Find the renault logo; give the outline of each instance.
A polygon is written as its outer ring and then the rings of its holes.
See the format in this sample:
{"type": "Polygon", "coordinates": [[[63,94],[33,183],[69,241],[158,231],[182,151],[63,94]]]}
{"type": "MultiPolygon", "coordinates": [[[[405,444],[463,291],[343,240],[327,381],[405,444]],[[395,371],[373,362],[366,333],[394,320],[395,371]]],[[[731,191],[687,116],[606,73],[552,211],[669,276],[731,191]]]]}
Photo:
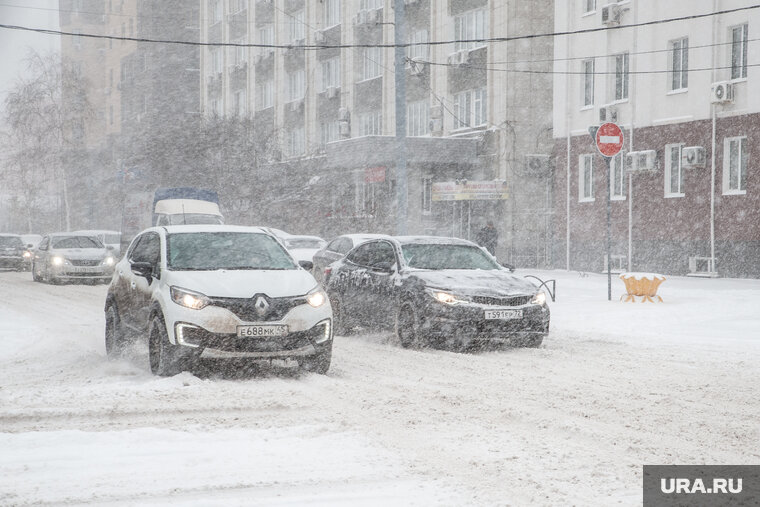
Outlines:
{"type": "Polygon", "coordinates": [[[270,306],[268,302],[264,296],[260,296],[255,299],[254,305],[255,311],[259,317],[263,317],[268,311],[270,306]]]}

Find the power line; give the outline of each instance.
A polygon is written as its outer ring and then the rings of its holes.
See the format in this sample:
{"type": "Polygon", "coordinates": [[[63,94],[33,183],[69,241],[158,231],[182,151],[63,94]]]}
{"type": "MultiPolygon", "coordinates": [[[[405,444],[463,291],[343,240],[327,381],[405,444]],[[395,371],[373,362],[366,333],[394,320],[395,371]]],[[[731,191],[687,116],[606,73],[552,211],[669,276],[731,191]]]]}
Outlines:
{"type": "Polygon", "coordinates": [[[269,44],[247,43],[186,41],[166,39],[156,39],[69,32],[58,30],[36,28],[14,25],[0,24],[0,28],[35,32],[44,34],[74,36],[148,43],[156,43],[214,47],[251,47],[281,49],[288,49],[294,47],[311,50],[363,48],[374,47],[387,48],[423,46],[436,46],[463,43],[489,43],[508,42],[549,37],[557,37],[610,31],[682,21],[686,21],[756,9],[760,8],[760,4],[706,13],[648,21],[625,25],[609,26],[569,31],[551,32],[504,37],[469,39],[453,39],[438,41],[419,42],[399,44],[338,44],[332,45],[322,44],[295,46],[291,44],[269,44]]]}
{"type": "MultiPolygon", "coordinates": [[[[569,75],[615,75],[619,73],[618,71],[596,71],[592,72],[578,71],[564,71],[542,70],[520,69],[508,69],[478,66],[469,64],[453,64],[415,59],[416,64],[427,64],[437,66],[442,66],[460,68],[466,68],[472,70],[479,70],[495,72],[538,74],[569,75]]],[[[733,66],[722,66],[718,67],[714,67],[692,68],[684,69],[684,72],[703,72],[717,70],[726,70],[734,68],[733,66]]],[[[632,75],[661,74],[675,72],[672,70],[646,70],[644,71],[629,71],[625,73],[632,75]]],[[[758,67],[760,64],[747,64],[746,67],[758,67]]]]}

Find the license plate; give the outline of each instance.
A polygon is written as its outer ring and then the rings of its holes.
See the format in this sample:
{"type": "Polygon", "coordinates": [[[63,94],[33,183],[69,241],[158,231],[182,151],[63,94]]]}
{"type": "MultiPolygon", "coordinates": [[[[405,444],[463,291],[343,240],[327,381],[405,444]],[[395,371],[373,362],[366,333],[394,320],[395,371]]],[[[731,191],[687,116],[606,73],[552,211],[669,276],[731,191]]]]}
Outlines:
{"type": "Polygon", "coordinates": [[[485,310],[485,320],[500,320],[519,319],[523,317],[522,310],[506,309],[500,310],[485,310]]]}
{"type": "Polygon", "coordinates": [[[78,273],[94,273],[99,271],[100,270],[96,267],[73,267],[73,272],[78,273]]]}
{"type": "Polygon", "coordinates": [[[273,337],[288,335],[288,326],[284,325],[247,325],[243,326],[237,326],[237,337],[273,337]]]}

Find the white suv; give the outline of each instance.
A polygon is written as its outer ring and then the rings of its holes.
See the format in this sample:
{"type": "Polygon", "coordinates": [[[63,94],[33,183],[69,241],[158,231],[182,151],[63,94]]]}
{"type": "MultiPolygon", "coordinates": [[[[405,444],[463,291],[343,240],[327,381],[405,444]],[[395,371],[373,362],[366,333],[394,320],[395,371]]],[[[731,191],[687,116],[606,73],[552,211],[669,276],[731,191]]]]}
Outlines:
{"type": "Polygon", "coordinates": [[[262,228],[215,225],[179,225],[146,229],[133,240],[126,254],[116,266],[105,304],[105,343],[108,356],[118,356],[130,341],[140,336],[147,336],[151,371],[159,375],[174,375],[199,358],[249,358],[253,360],[293,359],[305,370],[325,373],[330,365],[333,339],[331,306],[326,294],[309,272],[311,266],[297,264],[273,235],[262,228]]]}

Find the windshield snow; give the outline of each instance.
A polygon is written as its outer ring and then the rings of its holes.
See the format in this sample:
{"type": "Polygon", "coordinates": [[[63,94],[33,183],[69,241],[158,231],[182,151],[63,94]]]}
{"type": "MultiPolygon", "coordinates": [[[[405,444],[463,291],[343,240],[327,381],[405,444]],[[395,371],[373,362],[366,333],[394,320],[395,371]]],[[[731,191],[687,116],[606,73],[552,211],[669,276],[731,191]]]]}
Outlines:
{"type": "Polygon", "coordinates": [[[401,247],[403,255],[408,266],[414,268],[439,270],[444,269],[479,269],[488,270],[499,269],[498,265],[479,248],[463,245],[431,244],[408,244],[401,247]]]}
{"type": "Polygon", "coordinates": [[[53,238],[52,248],[57,249],[66,249],[83,248],[87,249],[104,248],[103,244],[98,239],[84,236],[73,236],[69,237],[53,238]]]}
{"type": "Polygon", "coordinates": [[[296,269],[297,265],[276,240],[265,234],[226,232],[205,232],[201,233],[176,233],[168,236],[167,251],[168,267],[173,270],[258,269],[265,270],[279,270],[296,269]]]}

